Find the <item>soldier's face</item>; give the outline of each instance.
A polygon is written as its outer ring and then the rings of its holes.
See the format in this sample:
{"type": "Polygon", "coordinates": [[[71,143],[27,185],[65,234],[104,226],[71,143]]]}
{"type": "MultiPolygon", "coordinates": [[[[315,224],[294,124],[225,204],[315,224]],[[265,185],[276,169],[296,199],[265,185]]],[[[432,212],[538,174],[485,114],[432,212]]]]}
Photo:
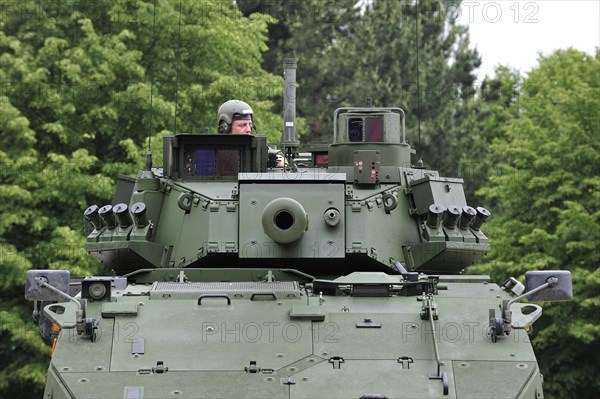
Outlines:
{"type": "Polygon", "coordinates": [[[232,122],[231,133],[232,134],[250,134],[252,130],[253,125],[251,120],[235,120],[232,122]]]}
{"type": "Polygon", "coordinates": [[[285,165],[285,159],[283,155],[284,154],[277,154],[276,157],[276,167],[284,167],[285,165]]]}

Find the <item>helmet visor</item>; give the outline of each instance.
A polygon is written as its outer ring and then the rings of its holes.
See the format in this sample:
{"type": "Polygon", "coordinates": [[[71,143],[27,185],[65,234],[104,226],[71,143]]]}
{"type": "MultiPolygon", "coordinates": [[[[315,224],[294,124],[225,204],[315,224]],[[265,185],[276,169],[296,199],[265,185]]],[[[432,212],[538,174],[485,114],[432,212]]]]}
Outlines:
{"type": "Polygon", "coordinates": [[[248,113],[249,114],[241,114],[237,113],[233,115],[232,119],[233,121],[238,120],[252,120],[252,114],[248,113]]]}

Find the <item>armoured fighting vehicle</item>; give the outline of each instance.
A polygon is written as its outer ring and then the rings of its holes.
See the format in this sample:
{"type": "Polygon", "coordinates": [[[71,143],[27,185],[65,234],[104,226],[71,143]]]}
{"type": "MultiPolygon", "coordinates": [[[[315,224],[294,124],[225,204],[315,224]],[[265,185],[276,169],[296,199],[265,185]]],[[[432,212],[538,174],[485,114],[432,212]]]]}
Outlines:
{"type": "MultiPolygon", "coordinates": [[[[87,251],[113,269],[113,276],[71,278],[68,271],[32,270],[28,272],[25,298],[34,301],[34,314],[43,336],[54,344],[44,398],[524,398],[542,398],[542,377],[527,333],[542,311],[540,305],[519,300],[565,300],[571,297],[571,275],[565,271],[536,271],[527,273],[525,285],[513,278],[498,286],[485,276],[460,273],[487,253],[491,246],[481,229],[491,212],[466,203],[461,179],[440,176],[438,172],[412,166],[413,151],[406,140],[405,115],[399,108],[365,106],[336,109],[330,146],[315,150],[298,165],[290,156],[286,168],[272,167],[265,136],[226,134],[178,134],[164,138],[163,168],[146,167],[135,179],[119,178],[114,203],[102,206],[91,205],[83,214],[94,228],[87,238],[87,251]]],[[[284,107],[285,126],[281,144],[289,154],[296,152],[299,144],[295,137],[295,62],[285,63],[286,100],[284,107]]]]}

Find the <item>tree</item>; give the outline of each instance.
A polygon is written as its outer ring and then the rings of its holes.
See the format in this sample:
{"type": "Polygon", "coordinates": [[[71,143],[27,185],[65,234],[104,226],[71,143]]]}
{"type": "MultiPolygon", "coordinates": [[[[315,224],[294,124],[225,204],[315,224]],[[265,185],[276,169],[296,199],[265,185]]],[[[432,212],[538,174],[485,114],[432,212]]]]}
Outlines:
{"type": "Polygon", "coordinates": [[[493,77],[486,77],[471,98],[462,99],[456,102],[453,108],[446,108],[440,119],[443,123],[445,133],[450,138],[445,149],[446,156],[446,160],[452,162],[444,163],[445,175],[452,176],[457,175],[464,180],[467,203],[476,206],[484,206],[492,210],[496,209],[494,201],[487,200],[476,194],[477,190],[489,185],[489,181],[498,174],[497,166],[488,154],[490,145],[495,142],[506,142],[509,123],[519,116],[520,91],[523,80],[518,71],[502,66],[498,66],[493,77]]]}
{"type": "MultiPolygon", "coordinates": [[[[299,135],[306,134],[305,141],[311,142],[320,141],[331,141],[332,134],[331,125],[333,112],[342,101],[339,97],[340,86],[348,83],[352,77],[349,72],[344,74],[339,67],[340,59],[333,56],[330,51],[334,44],[351,36],[360,18],[359,0],[306,0],[282,1],[259,0],[250,2],[240,1],[240,7],[246,16],[256,12],[269,14],[278,21],[269,25],[268,47],[263,64],[264,68],[274,74],[280,74],[282,70],[282,59],[287,58],[298,58],[297,83],[297,114],[307,121],[306,129],[301,125],[297,130],[299,135]]],[[[275,112],[282,113],[282,99],[275,103],[275,112]]]]}
{"type": "Polygon", "coordinates": [[[536,323],[532,341],[546,382],[545,389],[549,396],[558,398],[593,397],[600,388],[596,373],[600,366],[599,358],[589,355],[600,350],[600,303],[598,295],[600,291],[599,251],[600,233],[600,146],[598,139],[600,126],[600,50],[594,57],[570,48],[541,58],[538,68],[534,69],[523,82],[523,94],[518,103],[519,114],[508,125],[506,141],[498,141],[491,145],[491,156],[501,173],[490,180],[490,186],[481,190],[481,194],[496,202],[496,219],[491,222],[489,232],[494,244],[490,262],[474,270],[488,273],[499,282],[510,276],[521,276],[528,270],[563,269],[572,271],[574,298],[572,302],[546,304],[543,318],[536,323]]]}
{"type": "Polygon", "coordinates": [[[143,166],[145,148],[150,137],[156,166],[161,163],[161,136],[175,131],[200,132],[206,127],[216,130],[216,111],[220,103],[230,98],[243,97],[250,101],[263,131],[278,139],[277,131],[283,124],[281,117],[272,113],[273,99],[282,91],[282,79],[263,70],[261,66],[269,16],[256,14],[244,18],[233,3],[166,0],[101,0],[90,2],[10,2],[3,4],[0,32],[0,271],[3,276],[0,294],[0,349],[5,355],[0,370],[0,389],[3,397],[41,397],[50,349],[42,343],[31,320],[31,305],[23,299],[25,272],[32,268],[69,269],[73,275],[109,274],[84,249],[86,227],[81,214],[88,205],[112,203],[114,178],[119,174],[133,174],[143,166]]]}
{"type": "Polygon", "coordinates": [[[245,13],[257,11],[268,13],[280,21],[269,28],[269,48],[263,65],[274,74],[281,69],[281,57],[292,56],[299,59],[298,82],[298,113],[307,120],[307,141],[332,141],[332,113],[338,106],[364,106],[366,97],[373,97],[376,106],[401,106],[406,112],[410,140],[425,157],[426,165],[443,170],[453,168],[449,174],[456,174],[462,152],[447,151],[461,139],[462,133],[448,128],[453,124],[463,102],[472,99],[475,88],[474,69],[481,65],[477,51],[469,48],[469,38],[467,28],[456,24],[455,17],[459,5],[454,1],[419,0],[418,2],[381,0],[362,2],[356,0],[334,1],[300,0],[282,3],[259,0],[251,2],[240,2],[245,13]]]}
{"type": "Polygon", "coordinates": [[[337,43],[331,51],[331,55],[345,71],[351,71],[350,78],[340,86],[340,97],[345,105],[363,105],[365,97],[372,96],[376,105],[399,106],[406,111],[410,139],[420,155],[426,154],[426,164],[440,170],[446,164],[455,164],[459,155],[444,151],[455,138],[448,134],[446,115],[451,115],[460,102],[472,97],[475,78],[473,71],[481,63],[477,51],[469,48],[469,38],[467,28],[456,24],[453,18],[454,3],[421,0],[417,2],[401,2],[382,0],[376,0],[368,4],[354,34],[337,43]]]}

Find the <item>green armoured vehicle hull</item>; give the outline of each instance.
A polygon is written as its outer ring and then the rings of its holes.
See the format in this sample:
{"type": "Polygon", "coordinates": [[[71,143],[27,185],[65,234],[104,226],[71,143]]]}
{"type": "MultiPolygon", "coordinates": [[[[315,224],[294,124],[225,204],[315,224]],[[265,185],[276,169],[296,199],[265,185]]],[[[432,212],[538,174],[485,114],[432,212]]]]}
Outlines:
{"type": "MultiPolygon", "coordinates": [[[[224,269],[159,269],[137,272],[127,278],[127,285],[113,301],[88,302],[86,315],[100,320],[95,342],[77,335],[71,328],[62,328],[49,370],[46,398],[157,398],[180,397],[205,398],[309,398],[387,397],[410,398],[540,398],[542,379],[527,334],[518,329],[508,338],[494,344],[487,333],[488,319],[487,310],[510,296],[484,276],[440,276],[435,297],[437,320],[422,319],[423,297],[402,295],[370,296],[310,295],[303,289],[310,281],[308,277],[293,270],[224,269]],[[429,376],[439,371],[445,374],[446,382],[429,376]],[[435,341],[441,365],[437,367],[435,341]],[[178,282],[182,271],[186,282],[178,282]]],[[[372,281],[371,288],[386,280],[390,285],[402,279],[381,274],[349,276],[357,281],[372,281]]],[[[65,314],[53,316],[68,327],[66,318],[65,314]]]]}
{"type": "MultiPolygon", "coordinates": [[[[500,287],[484,277],[460,274],[489,251],[489,241],[480,228],[491,214],[483,207],[472,208],[466,202],[461,179],[442,177],[435,171],[411,166],[412,148],[406,143],[403,111],[398,108],[355,107],[335,110],[332,145],[314,150],[306,167],[298,167],[288,155],[289,168],[272,166],[264,136],[181,134],[164,138],[163,168],[153,170],[150,165],[135,178],[119,178],[114,204],[87,207],[84,215],[94,228],[87,238],[87,250],[116,272],[114,276],[71,279],[68,271],[29,270],[25,296],[35,303],[34,316],[44,337],[54,344],[44,397],[49,398],[399,398],[542,398],[542,378],[527,333],[542,311],[540,305],[519,303],[519,299],[564,300],[572,296],[570,274],[564,271],[528,272],[526,286],[511,278],[500,287]]],[[[282,143],[291,155],[298,146],[293,129],[295,112],[285,102],[286,122],[282,143]]],[[[286,87],[294,88],[294,64],[287,62],[286,87]]]]}

